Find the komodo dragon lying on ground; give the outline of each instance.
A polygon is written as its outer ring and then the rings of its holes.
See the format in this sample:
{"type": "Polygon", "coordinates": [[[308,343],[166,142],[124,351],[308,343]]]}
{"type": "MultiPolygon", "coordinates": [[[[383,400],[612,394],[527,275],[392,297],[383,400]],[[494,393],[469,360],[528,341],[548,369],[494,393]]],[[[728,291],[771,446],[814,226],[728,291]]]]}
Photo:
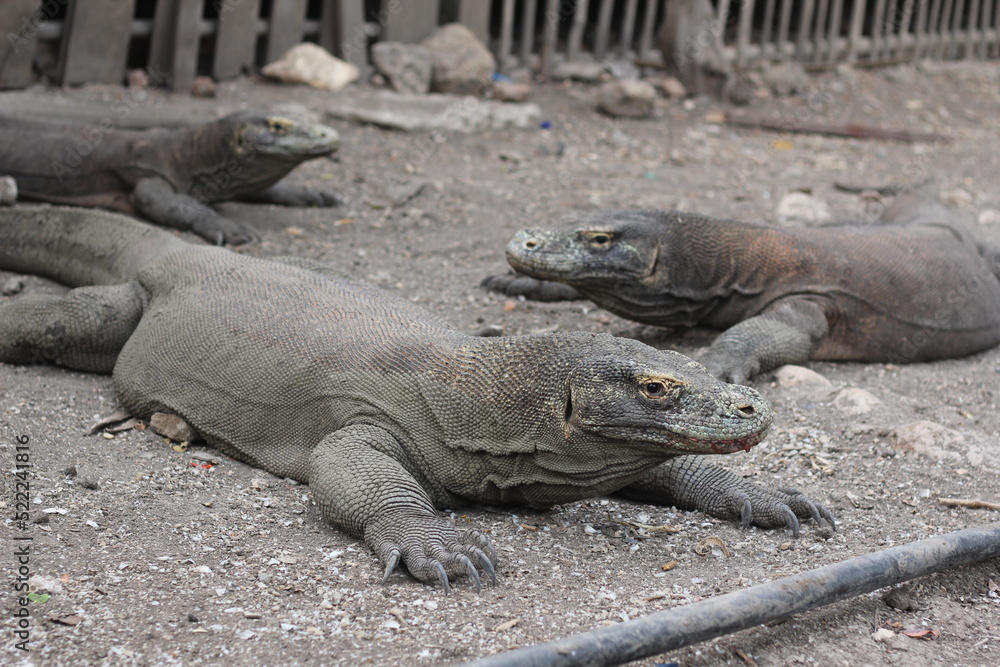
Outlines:
{"type": "Polygon", "coordinates": [[[507,260],[521,275],[492,276],[483,281],[486,288],[548,300],[587,298],[614,314],[643,323],[674,327],[703,326],[725,329],[700,360],[717,378],[738,383],[783,364],[803,362],[808,359],[905,362],[960,357],[1000,344],[1000,252],[978,245],[941,204],[904,194],[874,226],[839,225],[807,229],[783,229],[709,218],[696,214],[650,210],[599,212],[569,216],[558,230],[522,230],[507,244],[507,260]]]}
{"type": "Polygon", "coordinates": [[[0,210],[0,269],[39,274],[78,287],[64,295],[29,295],[0,306],[0,361],[19,364],[46,361],[85,371],[112,373],[118,399],[135,416],[176,413],[221,451],[277,475],[308,483],[323,515],[352,535],[362,537],[384,562],[386,578],[402,561],[415,577],[448,585],[448,576],[466,574],[479,586],[478,567],[494,578],[495,553],[485,534],[457,529],[433,509],[475,503],[544,506],[618,492],[635,499],[692,509],[765,527],[788,526],[797,534],[799,517],[832,522],[829,512],[797,492],[758,487],[690,454],[725,454],[760,443],[772,420],[768,405],[750,388],[719,382],[689,358],[630,340],[583,332],[488,338],[464,335],[410,302],[317,263],[301,259],[261,260],[215,247],[189,244],[170,234],[118,215],[72,208],[31,207],[0,210]]]}
{"type": "Polygon", "coordinates": [[[141,215],[158,224],[191,231],[215,243],[243,244],[256,241],[259,235],[246,224],[223,217],[209,205],[215,202],[236,200],[292,206],[338,206],[342,201],[329,191],[279,183],[282,178],[303,161],[333,154],[340,145],[337,133],[327,126],[301,124],[287,118],[251,112],[239,112],[200,126],[188,128],[136,130],[72,123],[55,123],[0,116],[0,174],[15,177],[21,199],[106,208],[141,215]]]}

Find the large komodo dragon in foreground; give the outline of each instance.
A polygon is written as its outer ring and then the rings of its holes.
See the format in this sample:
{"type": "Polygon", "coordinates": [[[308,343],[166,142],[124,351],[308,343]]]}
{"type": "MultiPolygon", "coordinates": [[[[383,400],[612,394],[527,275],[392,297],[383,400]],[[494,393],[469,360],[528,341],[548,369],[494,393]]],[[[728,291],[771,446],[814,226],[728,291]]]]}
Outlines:
{"type": "Polygon", "coordinates": [[[112,374],[121,405],[138,417],[162,411],[182,416],[210,445],[273,474],[308,483],[323,515],[352,535],[362,537],[386,564],[386,578],[401,561],[417,578],[448,584],[448,576],[466,574],[479,586],[478,568],[494,577],[495,553],[483,533],[459,530],[434,509],[476,503],[544,506],[618,492],[635,499],[687,508],[766,527],[788,526],[798,533],[798,517],[833,522],[828,512],[797,492],[758,487],[690,454],[722,454],[750,448],[762,439],[772,419],[769,407],[752,388],[718,382],[699,364],[675,352],[655,350],[636,341],[585,332],[490,338],[463,335],[412,303],[307,259],[261,260],[211,246],[187,244],[168,233],[118,215],[80,209],[37,207],[0,210],[0,269],[44,275],[77,288],[64,295],[28,295],[0,306],[0,361],[21,364],[41,360],[81,370],[112,374]]]}
{"type": "Polygon", "coordinates": [[[238,112],[213,122],[188,128],[133,130],[66,122],[44,122],[0,115],[0,175],[14,176],[21,199],[104,208],[141,215],[158,224],[193,232],[213,242],[237,245],[257,241],[258,233],[245,223],[223,217],[209,204],[232,200],[293,206],[337,206],[342,201],[332,192],[278,182],[302,162],[332,154],[339,148],[339,137],[333,128],[296,122],[292,119],[255,112],[238,112]]]}
{"type": "Polygon", "coordinates": [[[544,300],[586,298],[622,317],[649,324],[677,327],[700,325],[725,330],[699,360],[718,378],[738,383],[785,363],[800,363],[808,359],[905,362],[960,357],[1000,344],[1000,251],[977,244],[941,204],[910,194],[899,197],[874,226],[840,225],[806,229],[774,228],[680,212],[647,210],[599,212],[569,216],[558,229],[520,231],[507,246],[507,260],[520,275],[494,276],[484,280],[484,287],[544,300]]]}

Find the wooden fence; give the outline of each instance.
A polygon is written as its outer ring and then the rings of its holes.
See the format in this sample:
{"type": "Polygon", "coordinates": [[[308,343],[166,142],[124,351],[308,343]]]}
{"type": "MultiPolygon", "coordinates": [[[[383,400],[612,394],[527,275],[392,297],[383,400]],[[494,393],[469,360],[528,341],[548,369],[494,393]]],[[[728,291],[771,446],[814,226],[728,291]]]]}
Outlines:
{"type": "MultiPolygon", "coordinates": [[[[62,84],[123,81],[126,67],[144,67],[176,90],[187,91],[198,72],[223,80],[254,70],[302,40],[315,41],[347,61],[366,66],[368,45],[373,39],[412,42],[429,35],[439,23],[462,21],[492,47],[503,71],[525,63],[546,71],[559,59],[599,58],[657,59],[655,34],[667,3],[709,0],[370,0],[187,0],[0,0],[0,88],[24,87],[35,79],[33,65],[44,51],[53,63],[46,75],[62,84]]],[[[713,0],[714,21],[705,28],[723,39],[727,56],[740,68],[759,56],[778,55],[820,66],[843,62],[878,64],[924,58],[1000,58],[1000,0],[713,0]]]]}

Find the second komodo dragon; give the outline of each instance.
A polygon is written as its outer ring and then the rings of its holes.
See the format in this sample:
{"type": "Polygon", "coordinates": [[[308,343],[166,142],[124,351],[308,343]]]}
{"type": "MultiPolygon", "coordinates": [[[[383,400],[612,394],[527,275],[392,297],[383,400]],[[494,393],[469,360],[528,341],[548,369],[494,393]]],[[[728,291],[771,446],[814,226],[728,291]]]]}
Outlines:
{"type": "Polygon", "coordinates": [[[650,324],[675,327],[703,326],[725,330],[699,360],[718,378],[738,383],[783,364],[804,362],[808,359],[905,362],[961,357],[1000,344],[1000,252],[975,241],[941,204],[910,194],[899,197],[875,225],[836,225],[805,229],[767,227],[676,211],[606,211],[569,216],[560,228],[520,231],[507,246],[507,260],[520,275],[487,277],[483,286],[546,301],[585,297],[620,317],[650,324]]]}
{"type": "Polygon", "coordinates": [[[232,200],[293,206],[338,206],[342,201],[330,191],[282,183],[282,179],[303,161],[331,155],[339,148],[339,135],[331,127],[302,123],[284,117],[248,111],[235,113],[200,126],[185,128],[135,130],[67,122],[44,122],[0,115],[0,174],[15,177],[21,199],[103,208],[137,214],[166,227],[189,230],[217,244],[240,245],[258,240],[257,232],[244,223],[223,217],[210,204],[232,200]]]}
{"type": "Polygon", "coordinates": [[[410,302],[320,264],[300,259],[264,260],[209,246],[188,244],[170,234],[116,214],[70,208],[31,207],[0,210],[0,269],[44,275],[77,288],[63,295],[27,295],[0,306],[0,361],[19,364],[44,361],[91,372],[112,373],[118,401],[135,416],[176,413],[221,451],[277,475],[308,483],[323,516],[351,534],[363,538],[384,562],[386,578],[401,562],[419,579],[448,585],[449,576],[467,575],[479,586],[478,568],[494,579],[496,555],[485,534],[460,530],[434,509],[478,503],[547,506],[617,492],[635,499],[686,508],[765,527],[789,526],[797,535],[799,518],[832,521],[828,512],[797,492],[759,487],[691,454],[722,454],[748,449],[762,440],[772,419],[768,406],[753,389],[720,382],[686,356],[603,334],[564,333],[492,338],[464,335],[410,302]]]}

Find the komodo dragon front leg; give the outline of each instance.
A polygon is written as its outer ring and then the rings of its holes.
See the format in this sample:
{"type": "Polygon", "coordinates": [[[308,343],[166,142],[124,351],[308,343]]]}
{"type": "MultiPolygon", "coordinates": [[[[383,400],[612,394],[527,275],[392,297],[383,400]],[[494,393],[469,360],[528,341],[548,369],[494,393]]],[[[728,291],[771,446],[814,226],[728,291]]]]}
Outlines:
{"type": "Polygon", "coordinates": [[[474,530],[461,531],[439,515],[426,491],[402,464],[408,458],[406,452],[391,434],[379,427],[359,424],[342,428],[322,440],[311,453],[308,484],[324,517],[352,535],[363,538],[385,564],[383,584],[402,561],[411,574],[423,581],[438,581],[448,593],[450,575],[467,575],[478,591],[481,585],[477,567],[481,567],[495,584],[496,554],[487,537],[474,530]]]}
{"type": "Polygon", "coordinates": [[[796,539],[799,535],[799,519],[811,518],[819,524],[825,519],[832,531],[837,530],[832,515],[824,506],[812,501],[799,491],[788,488],[772,488],[756,485],[696,456],[681,456],[669,460],[652,470],[643,478],[619,491],[619,495],[642,502],[667,506],[671,505],[684,510],[699,510],[714,517],[730,520],[737,519],[746,527],[753,525],[765,528],[788,527],[796,539]]]}
{"type": "Polygon", "coordinates": [[[189,195],[177,192],[167,181],[155,177],[141,180],[136,186],[133,193],[133,203],[139,212],[160,225],[195,233],[217,245],[227,244],[236,245],[255,243],[260,240],[258,233],[248,225],[223,217],[210,206],[189,195]]]}
{"type": "Polygon", "coordinates": [[[759,314],[729,328],[717,338],[699,360],[716,377],[726,382],[743,385],[756,374],[787,364],[804,363],[817,350],[829,331],[827,315],[821,305],[808,296],[794,295],[777,300],[759,314]]]}

